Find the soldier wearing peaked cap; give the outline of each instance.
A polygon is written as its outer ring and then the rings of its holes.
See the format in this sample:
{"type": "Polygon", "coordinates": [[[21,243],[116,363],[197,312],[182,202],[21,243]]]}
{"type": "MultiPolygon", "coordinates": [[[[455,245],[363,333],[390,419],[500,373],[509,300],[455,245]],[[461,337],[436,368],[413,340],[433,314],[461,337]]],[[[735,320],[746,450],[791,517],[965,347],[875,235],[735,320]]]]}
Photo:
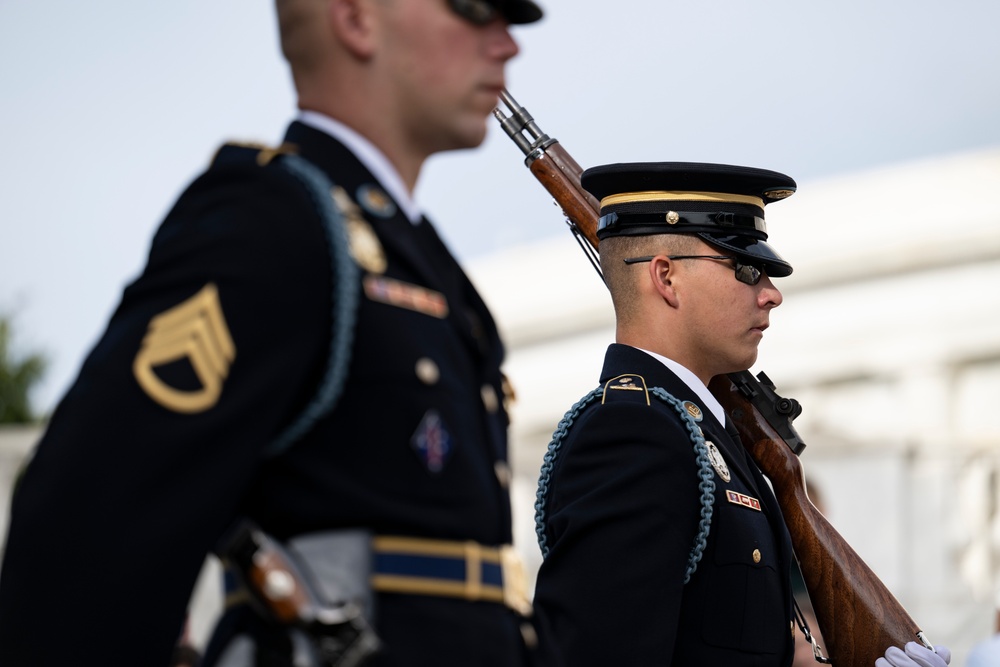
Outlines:
{"type": "Polygon", "coordinates": [[[789,274],[792,268],[767,242],[764,205],[795,192],[795,181],[776,172],[724,165],[680,163],[610,164],[585,171],[581,183],[601,201],[600,259],[616,312],[616,342],[608,348],[599,387],[574,407],[572,426],[553,441],[554,460],[542,471],[543,505],[537,517],[544,558],[537,582],[535,605],[551,665],[665,665],[788,666],[792,657],[792,616],[789,572],[792,556],[788,535],[767,484],[734,437],[720,405],[706,387],[713,375],[750,368],[772,311],[783,299],[770,278],[789,274]]]}
{"type": "MultiPolygon", "coordinates": [[[[607,349],[599,386],[571,409],[555,434],[540,477],[536,521],[544,558],[536,585],[535,607],[549,667],[586,667],[590,665],[725,665],[729,667],[786,667],[792,664],[794,636],[790,574],[793,558],[789,536],[774,495],[707,386],[713,376],[749,369],[757,359],[757,347],[782,296],[771,279],[789,275],[793,267],[770,245],[764,218],[765,206],[795,193],[795,181],[783,174],[755,168],[699,163],[641,163],[599,166],[583,172],[582,185],[601,201],[600,260],[616,314],[616,342],[607,349]]],[[[890,647],[877,667],[945,666],[948,651],[936,654],[911,642],[906,652],[890,647]]]]}
{"type": "MultiPolygon", "coordinates": [[[[167,664],[203,561],[245,519],[279,543],[329,603],[352,603],[374,628],[382,648],[366,665],[524,665],[534,633],[524,614],[530,610],[511,548],[503,348],[489,310],[411,196],[424,162],[431,153],[478,146],[505,82],[505,64],[519,51],[508,27],[540,19],[542,10],[530,0],[276,0],[282,48],[295,83],[300,111],[278,147],[226,145],[177,202],[158,230],[142,274],[125,289],[120,305],[52,419],[16,494],[0,584],[0,663],[7,667],[167,664]],[[81,653],[80,647],[112,635],[112,654],[81,653]]],[[[318,665],[312,626],[291,628],[262,609],[239,571],[229,571],[225,614],[205,652],[205,665],[318,665]]],[[[267,579],[268,593],[280,598],[284,578],[267,579]]]]}

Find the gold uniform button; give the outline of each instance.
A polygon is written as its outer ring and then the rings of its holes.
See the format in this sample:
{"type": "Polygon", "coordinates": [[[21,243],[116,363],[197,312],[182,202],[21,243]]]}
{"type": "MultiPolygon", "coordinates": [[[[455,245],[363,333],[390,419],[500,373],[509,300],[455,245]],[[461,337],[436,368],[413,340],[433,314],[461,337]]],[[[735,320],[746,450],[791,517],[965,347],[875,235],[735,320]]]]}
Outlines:
{"type": "Polygon", "coordinates": [[[415,371],[418,378],[426,385],[433,385],[437,383],[440,377],[440,372],[436,363],[431,358],[423,357],[416,362],[415,371]]]}
{"type": "Polygon", "coordinates": [[[483,403],[487,411],[494,414],[499,408],[499,402],[497,394],[492,385],[488,384],[484,384],[481,388],[481,395],[483,403]]]}
{"type": "Polygon", "coordinates": [[[760,562],[762,558],[761,553],[758,548],[753,550],[752,556],[754,563],[760,563],[760,562]]]}

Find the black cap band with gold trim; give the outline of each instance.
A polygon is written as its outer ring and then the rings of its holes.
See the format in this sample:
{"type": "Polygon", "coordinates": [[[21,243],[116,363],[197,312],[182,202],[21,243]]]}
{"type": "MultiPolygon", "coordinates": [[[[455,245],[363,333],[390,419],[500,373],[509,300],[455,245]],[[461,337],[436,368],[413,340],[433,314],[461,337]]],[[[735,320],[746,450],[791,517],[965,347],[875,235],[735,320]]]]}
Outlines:
{"type": "Polygon", "coordinates": [[[768,237],[764,217],[765,205],[789,196],[797,190],[794,180],[784,174],[757,168],[707,163],[663,162],[659,163],[617,163],[590,168],[583,172],[581,182],[584,188],[601,201],[601,215],[597,235],[600,240],[617,236],[665,234],[694,234],[716,247],[762,267],[769,276],[778,277],[790,275],[792,268],[766,241],[768,237]]]}

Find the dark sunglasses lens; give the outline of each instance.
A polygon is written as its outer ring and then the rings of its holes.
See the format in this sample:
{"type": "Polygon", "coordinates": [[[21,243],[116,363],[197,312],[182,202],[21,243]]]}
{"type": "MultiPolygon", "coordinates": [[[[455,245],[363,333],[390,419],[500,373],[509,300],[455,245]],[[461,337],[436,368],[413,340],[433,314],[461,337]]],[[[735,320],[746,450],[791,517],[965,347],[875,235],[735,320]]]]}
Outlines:
{"type": "Polygon", "coordinates": [[[743,264],[737,262],[735,266],[735,276],[738,281],[750,285],[756,285],[760,280],[762,273],[761,269],[751,265],[743,264]]]}
{"type": "Polygon", "coordinates": [[[497,12],[496,8],[484,0],[448,0],[451,8],[457,15],[470,22],[477,25],[484,25],[489,23],[497,16],[497,12]]]}

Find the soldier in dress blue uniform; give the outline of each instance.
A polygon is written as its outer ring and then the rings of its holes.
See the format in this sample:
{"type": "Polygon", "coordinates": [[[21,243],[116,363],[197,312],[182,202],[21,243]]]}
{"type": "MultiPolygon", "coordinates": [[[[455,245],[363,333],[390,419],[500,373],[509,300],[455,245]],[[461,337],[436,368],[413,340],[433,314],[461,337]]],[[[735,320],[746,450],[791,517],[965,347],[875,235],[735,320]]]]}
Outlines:
{"type": "MultiPolygon", "coordinates": [[[[724,665],[728,667],[787,667],[792,661],[794,635],[790,570],[793,559],[789,536],[773,494],[707,386],[713,376],[747,369],[756,361],[758,345],[782,296],[771,279],[789,275],[793,268],[767,243],[764,206],[793,194],[797,185],[790,177],[772,171],[725,165],[681,163],[630,163],[593,167],[582,174],[582,185],[601,201],[600,262],[616,311],[616,343],[608,347],[599,386],[571,409],[555,434],[540,477],[537,522],[543,557],[534,600],[548,667],[586,667],[590,665],[724,665]]],[[[908,649],[923,651],[944,665],[942,658],[915,644],[908,649]]]]}
{"type": "MultiPolygon", "coordinates": [[[[15,497],[0,586],[0,664],[9,667],[80,665],[166,665],[183,627],[187,603],[204,560],[241,516],[282,542],[352,529],[370,533],[371,617],[383,648],[372,665],[522,665],[532,634],[511,553],[503,348],[484,302],[411,197],[423,163],[434,152],[478,146],[504,83],[505,63],[519,51],[508,26],[539,20],[542,10],[530,0],[276,0],[282,47],[296,85],[301,111],[278,147],[226,146],[181,196],[155,235],[144,272],[127,288],[108,326],[52,418],[15,497]],[[100,654],[85,647],[110,640],[109,651],[100,654]]],[[[205,660],[231,665],[237,640],[251,664],[289,665],[297,645],[236,590],[205,660]]]]}

